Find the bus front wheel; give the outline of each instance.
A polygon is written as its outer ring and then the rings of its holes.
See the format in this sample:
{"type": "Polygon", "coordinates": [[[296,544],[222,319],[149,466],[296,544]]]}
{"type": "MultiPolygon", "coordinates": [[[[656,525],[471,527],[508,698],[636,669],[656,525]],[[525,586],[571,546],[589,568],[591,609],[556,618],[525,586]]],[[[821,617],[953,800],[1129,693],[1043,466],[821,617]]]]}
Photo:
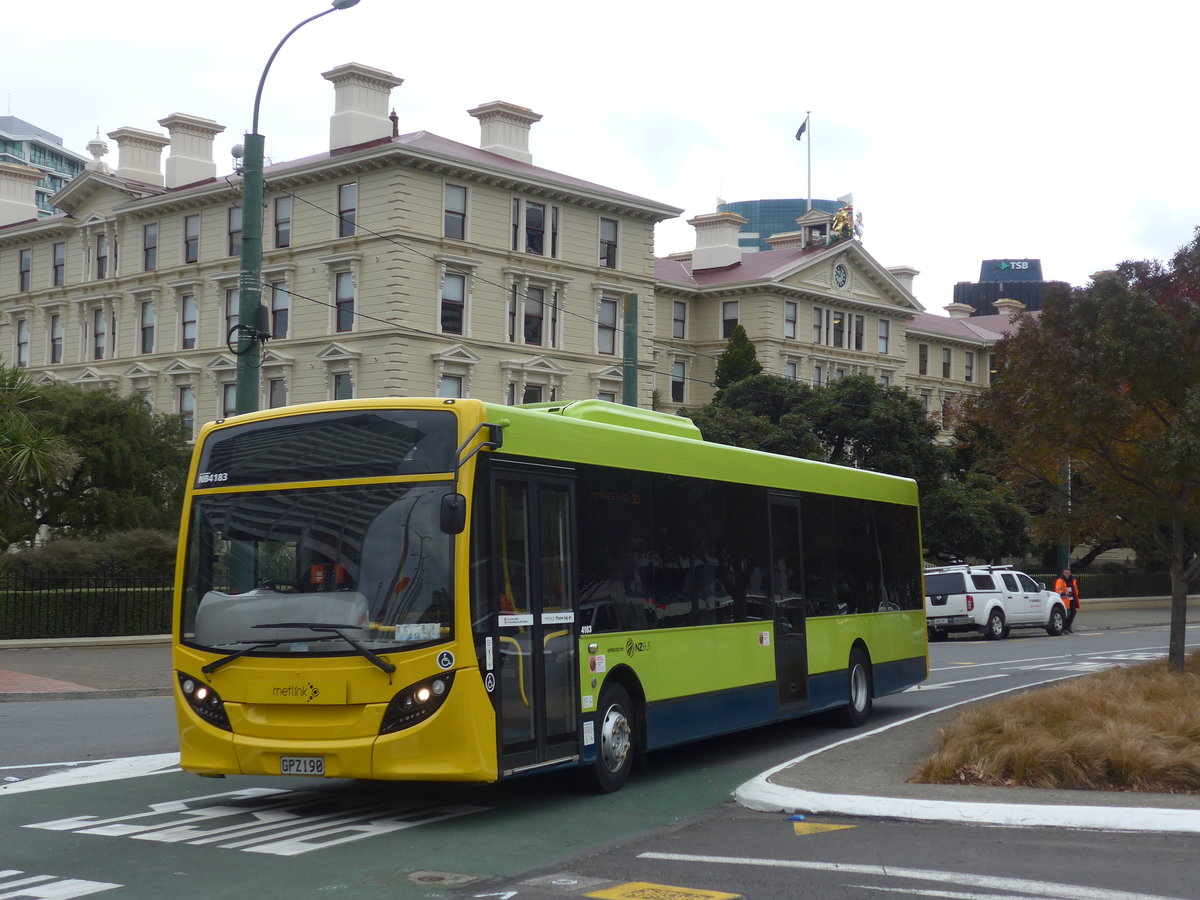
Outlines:
{"type": "Polygon", "coordinates": [[[635,755],[635,739],[636,731],[633,705],[626,690],[618,684],[604,686],[601,692],[597,722],[597,759],[588,773],[591,786],[598,792],[609,793],[619,790],[629,778],[635,755]]]}
{"type": "Polygon", "coordinates": [[[844,723],[850,727],[858,727],[865,723],[869,717],[872,709],[872,683],[870,663],[866,653],[860,648],[855,648],[850,655],[848,669],[848,703],[844,711],[844,723]]]}

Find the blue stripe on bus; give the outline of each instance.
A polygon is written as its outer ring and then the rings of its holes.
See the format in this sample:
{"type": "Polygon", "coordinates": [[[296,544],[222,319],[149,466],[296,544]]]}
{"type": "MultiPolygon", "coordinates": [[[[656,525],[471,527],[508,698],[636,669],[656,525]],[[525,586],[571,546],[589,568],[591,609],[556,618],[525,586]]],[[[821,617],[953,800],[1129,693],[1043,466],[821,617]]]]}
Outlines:
{"type": "MultiPolygon", "coordinates": [[[[924,656],[872,665],[872,683],[874,696],[878,697],[903,691],[926,679],[926,662],[924,656]]],[[[848,675],[846,669],[809,677],[810,709],[814,711],[846,705],[848,697],[848,675]]]]}
{"type": "Polygon", "coordinates": [[[771,682],[726,691],[685,697],[651,704],[646,711],[647,749],[656,749],[772,722],[778,719],[776,683],[771,682]]]}

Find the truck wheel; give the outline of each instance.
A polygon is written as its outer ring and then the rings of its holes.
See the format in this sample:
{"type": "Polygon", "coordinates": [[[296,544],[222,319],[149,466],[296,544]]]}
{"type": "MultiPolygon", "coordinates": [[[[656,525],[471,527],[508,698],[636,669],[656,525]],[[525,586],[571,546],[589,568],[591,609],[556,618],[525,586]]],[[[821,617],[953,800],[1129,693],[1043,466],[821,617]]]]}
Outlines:
{"type": "Polygon", "coordinates": [[[989,640],[998,640],[1005,637],[1007,630],[1005,624],[1004,614],[999,608],[995,608],[991,612],[985,625],[983,631],[984,636],[989,640]]]}
{"type": "Polygon", "coordinates": [[[848,703],[844,711],[844,722],[849,727],[859,727],[867,721],[872,710],[872,697],[873,689],[870,663],[866,654],[859,648],[855,648],[850,655],[848,669],[848,703]]]}
{"type": "Polygon", "coordinates": [[[599,706],[600,713],[597,719],[597,759],[587,774],[589,783],[593,790],[600,793],[610,793],[619,790],[629,778],[635,755],[636,720],[633,705],[626,690],[618,684],[605,685],[601,692],[599,706]]]}
{"type": "Polygon", "coordinates": [[[1052,608],[1046,628],[1047,634],[1051,636],[1059,636],[1063,633],[1065,626],[1065,614],[1061,606],[1056,605],[1052,608]]]}

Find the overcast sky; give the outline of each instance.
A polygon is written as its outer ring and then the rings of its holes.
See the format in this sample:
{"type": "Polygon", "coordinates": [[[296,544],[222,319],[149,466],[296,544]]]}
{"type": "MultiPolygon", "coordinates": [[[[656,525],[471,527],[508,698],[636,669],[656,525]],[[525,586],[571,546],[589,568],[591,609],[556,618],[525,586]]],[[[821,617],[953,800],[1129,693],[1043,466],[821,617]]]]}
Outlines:
{"type": "MultiPolygon", "coordinates": [[[[319,73],[353,60],[406,79],[391,95],[403,132],[424,130],[477,146],[480,127],[465,111],[492,99],[513,102],[543,115],[530,136],[535,164],[682,208],[685,214],[658,227],[656,253],[689,250],[695,241],[686,220],[725,201],[808,196],[808,139],[812,140],[811,194],[829,200],[851,192],[864,219],[863,244],[882,265],[916,267],[915,294],[928,311],[941,313],[956,281],[975,281],[983,258],[1040,257],[1045,277],[1084,285],[1092,273],[1130,258],[1168,258],[1200,225],[1200,180],[1196,176],[1200,120],[1195,114],[1197,8],[1185,3],[1039,0],[990,4],[811,0],[691,3],[615,0],[604,3],[365,0],[304,26],[285,44],[268,77],[260,121],[270,159],[278,162],[326,150],[334,89],[319,73]],[[809,137],[793,138],[808,109],[812,111],[809,137]]],[[[11,3],[5,11],[2,109],[63,137],[67,146],[84,154],[87,141],[124,125],[160,131],[157,120],[175,111],[205,116],[228,127],[215,143],[219,175],[231,171],[229,149],[250,126],[254,90],[269,53],[293,24],[328,7],[327,0],[115,0],[105,3],[59,0],[50,7],[11,3]]]]}

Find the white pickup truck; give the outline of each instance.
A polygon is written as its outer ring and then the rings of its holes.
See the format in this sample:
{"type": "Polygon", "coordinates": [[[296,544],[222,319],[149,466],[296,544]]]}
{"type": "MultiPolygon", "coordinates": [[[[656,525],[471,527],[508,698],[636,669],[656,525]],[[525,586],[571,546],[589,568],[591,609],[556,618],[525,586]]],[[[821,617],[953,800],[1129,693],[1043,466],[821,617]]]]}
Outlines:
{"type": "Polygon", "coordinates": [[[1027,575],[1008,566],[982,566],[956,565],[926,569],[924,575],[928,635],[931,641],[945,640],[949,634],[957,632],[977,632],[991,640],[1007,637],[1012,627],[1043,627],[1050,636],[1057,636],[1063,632],[1066,614],[1061,597],[1027,575]]]}

